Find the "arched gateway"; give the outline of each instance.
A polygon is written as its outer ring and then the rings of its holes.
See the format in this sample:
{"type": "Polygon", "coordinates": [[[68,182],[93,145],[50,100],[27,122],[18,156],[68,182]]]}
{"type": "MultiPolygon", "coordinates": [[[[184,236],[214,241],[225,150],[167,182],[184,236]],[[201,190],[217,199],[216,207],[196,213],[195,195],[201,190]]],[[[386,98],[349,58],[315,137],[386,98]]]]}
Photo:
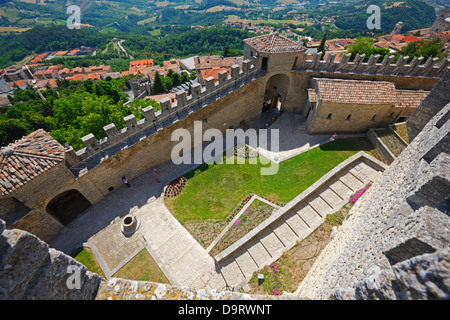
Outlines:
{"type": "Polygon", "coordinates": [[[50,214],[56,218],[64,225],[66,225],[76,218],[77,216],[91,206],[91,204],[79,191],[75,189],[71,189],[62,193],[55,197],[47,204],[46,211],[50,214]]]}

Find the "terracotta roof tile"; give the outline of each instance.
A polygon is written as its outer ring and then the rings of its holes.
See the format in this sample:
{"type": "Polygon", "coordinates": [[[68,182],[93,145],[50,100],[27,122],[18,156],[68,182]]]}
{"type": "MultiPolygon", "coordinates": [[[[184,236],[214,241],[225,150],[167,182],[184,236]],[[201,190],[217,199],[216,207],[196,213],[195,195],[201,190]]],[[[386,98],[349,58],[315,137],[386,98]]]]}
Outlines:
{"type": "Polygon", "coordinates": [[[267,53],[284,53],[301,52],[306,50],[306,48],[299,44],[281,35],[276,32],[270,34],[249,38],[243,40],[244,42],[255,49],[260,52],[267,53]]]}
{"type": "Polygon", "coordinates": [[[21,187],[27,182],[64,160],[64,147],[55,140],[46,132],[42,128],[3,148],[0,153],[0,196],[6,195],[21,187]]]}
{"type": "Polygon", "coordinates": [[[312,80],[317,84],[316,89],[318,100],[326,102],[343,103],[368,104],[390,104],[395,105],[396,101],[396,92],[395,85],[389,82],[375,81],[349,80],[315,78],[312,80]]]}
{"type": "Polygon", "coordinates": [[[368,104],[372,105],[383,104],[389,104],[395,107],[412,108],[418,107],[428,94],[428,91],[418,90],[397,90],[394,83],[381,81],[349,80],[319,78],[313,78],[314,89],[309,89],[308,90],[310,99],[315,99],[326,102],[353,104],[368,104]],[[312,90],[314,90],[315,95],[312,95],[312,90]]]}
{"type": "Polygon", "coordinates": [[[429,91],[417,90],[396,90],[397,96],[397,102],[396,107],[409,108],[417,108],[421,103],[427,96],[429,93],[429,91]]]}

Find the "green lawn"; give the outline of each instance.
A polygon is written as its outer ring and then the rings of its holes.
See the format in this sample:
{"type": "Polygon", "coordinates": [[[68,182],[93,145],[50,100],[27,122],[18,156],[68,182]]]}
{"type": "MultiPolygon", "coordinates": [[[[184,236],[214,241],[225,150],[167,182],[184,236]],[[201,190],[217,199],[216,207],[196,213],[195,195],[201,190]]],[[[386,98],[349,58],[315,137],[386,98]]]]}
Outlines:
{"type": "Polygon", "coordinates": [[[276,175],[268,176],[260,176],[260,168],[264,166],[258,162],[258,164],[233,165],[229,164],[210,165],[204,164],[185,175],[186,179],[186,186],[182,193],[174,198],[166,199],[164,203],[181,224],[191,220],[216,219],[224,219],[247,194],[254,193],[272,200],[287,203],[310,186],[330,170],[349,157],[361,150],[372,150],[372,145],[364,138],[337,140],[314,149],[282,162],[276,175]]]}
{"type": "Polygon", "coordinates": [[[146,249],[141,250],[137,255],[118,271],[113,275],[114,277],[133,280],[142,281],[152,281],[154,282],[170,284],[170,283],[164,274],[156,263],[146,249]]]}
{"type": "Polygon", "coordinates": [[[86,266],[89,271],[96,273],[105,278],[105,276],[96,259],[91,250],[91,249],[85,247],[81,247],[76,250],[71,255],[74,259],[86,266]]]}

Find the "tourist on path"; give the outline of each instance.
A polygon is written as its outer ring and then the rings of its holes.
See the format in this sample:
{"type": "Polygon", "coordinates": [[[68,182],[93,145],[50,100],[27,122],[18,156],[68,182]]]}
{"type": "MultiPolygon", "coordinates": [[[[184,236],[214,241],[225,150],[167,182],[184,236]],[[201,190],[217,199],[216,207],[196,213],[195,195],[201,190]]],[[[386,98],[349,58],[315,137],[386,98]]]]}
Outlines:
{"type": "Polygon", "coordinates": [[[158,177],[156,168],[153,168],[152,171],[152,173],[158,183],[160,183],[160,181],[158,177]]]}
{"type": "Polygon", "coordinates": [[[123,176],[122,179],[123,183],[128,187],[130,187],[130,184],[127,177],[123,176]]]}

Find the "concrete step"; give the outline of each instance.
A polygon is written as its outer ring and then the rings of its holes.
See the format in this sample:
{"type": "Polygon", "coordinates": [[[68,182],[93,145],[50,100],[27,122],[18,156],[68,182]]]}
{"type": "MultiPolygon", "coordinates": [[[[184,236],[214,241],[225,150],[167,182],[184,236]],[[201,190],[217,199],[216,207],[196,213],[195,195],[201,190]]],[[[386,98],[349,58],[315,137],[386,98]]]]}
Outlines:
{"type": "Polygon", "coordinates": [[[291,121],[292,132],[295,133],[306,133],[306,120],[301,114],[295,113],[290,113],[289,115],[290,123],[291,121]]]}

